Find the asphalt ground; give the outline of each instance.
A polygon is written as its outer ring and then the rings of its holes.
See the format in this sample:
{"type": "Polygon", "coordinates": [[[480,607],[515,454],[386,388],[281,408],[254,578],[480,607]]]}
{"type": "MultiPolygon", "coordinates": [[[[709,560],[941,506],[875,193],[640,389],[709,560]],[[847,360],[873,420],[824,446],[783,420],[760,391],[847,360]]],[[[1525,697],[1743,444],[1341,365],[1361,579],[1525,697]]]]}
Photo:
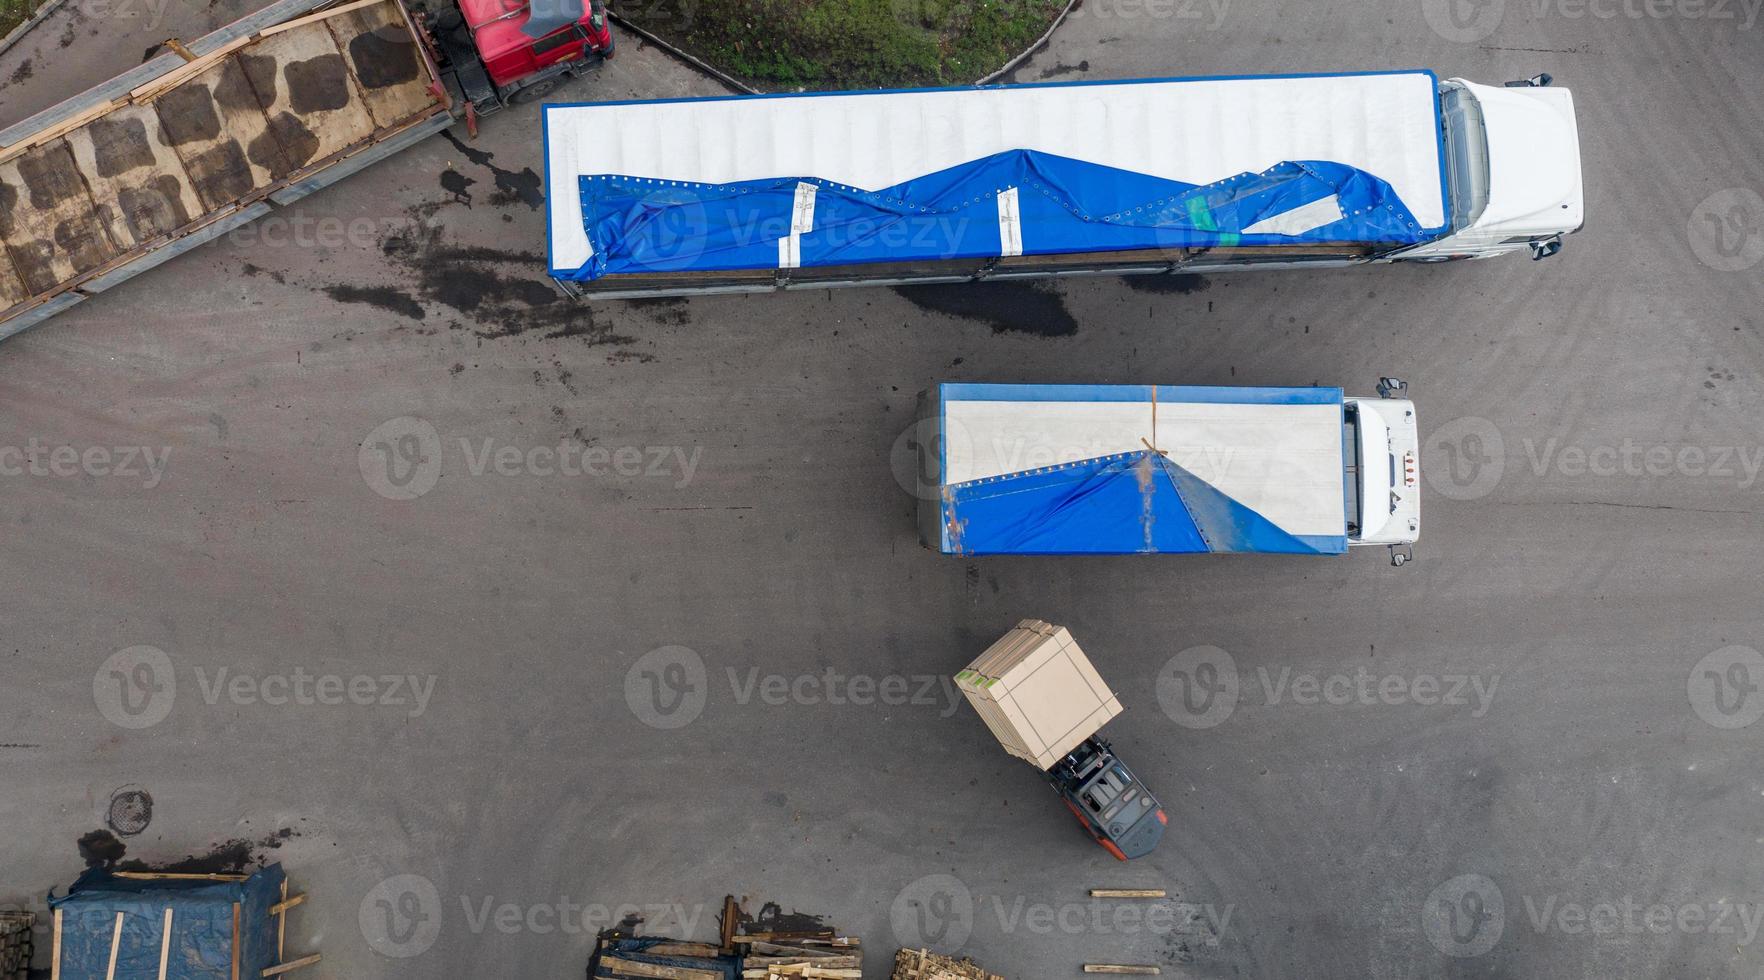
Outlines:
{"type": "MultiPolygon", "coordinates": [[[[8,557],[0,566],[1,901],[34,908],[84,866],[75,840],[105,826],[114,793],[145,790],[154,805],[127,858],[208,866],[243,853],[283,863],[311,900],[294,915],[288,948],[324,952],[311,977],[579,977],[596,928],[636,911],[648,931],[708,939],[725,892],[781,902],[864,938],[876,976],[898,943],[961,950],[1010,978],[1072,977],[1081,962],[1157,962],[1179,977],[1758,977],[1764,860],[1763,659],[1760,332],[1764,295],[1764,30],[1744,4],[1608,2],[1396,3],[1090,0],[1018,80],[1422,67],[1492,83],[1547,70],[1576,93],[1589,201],[1587,229],[1550,261],[1219,275],[1171,284],[1095,278],[961,295],[879,289],[576,307],[544,293],[536,108],[489,117],[476,145],[436,139],[0,345],[0,442],[45,460],[0,478],[8,557]],[[918,390],[935,380],[1341,385],[1363,394],[1385,373],[1409,379],[1426,439],[1423,537],[1413,566],[1391,569],[1379,551],[1331,559],[950,559],[920,549],[895,458],[918,390]],[[1171,831],[1152,858],[1121,866],[1086,839],[1034,771],[1004,754],[944,680],[1022,616],[1068,624],[1129,709],[1106,733],[1167,805],[1171,831]],[[1172,898],[1129,911],[1085,898],[1091,886],[1164,886],[1172,898]]],[[[3,122],[135,64],[148,43],[232,18],[192,6],[152,20],[91,16],[64,49],[59,21],[1,59],[3,122]]],[[[572,100],[710,94],[718,88],[634,41],[572,100]]]]}

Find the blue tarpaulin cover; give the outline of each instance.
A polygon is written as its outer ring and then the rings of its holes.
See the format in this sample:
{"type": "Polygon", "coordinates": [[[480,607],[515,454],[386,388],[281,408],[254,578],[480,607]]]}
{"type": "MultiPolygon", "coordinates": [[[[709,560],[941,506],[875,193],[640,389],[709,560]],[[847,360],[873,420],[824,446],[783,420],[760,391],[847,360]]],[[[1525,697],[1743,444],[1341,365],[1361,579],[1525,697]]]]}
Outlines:
{"type": "Polygon", "coordinates": [[[269,908],[279,900],[284,875],[279,865],[270,865],[242,881],[120,878],[99,868],[85,872],[62,897],[50,897],[49,906],[63,915],[60,956],[63,978],[104,978],[107,974],[119,913],[123,920],[115,976],[119,980],[158,978],[163,947],[166,943],[165,912],[171,909],[172,921],[165,977],[169,980],[228,980],[232,977],[234,906],[239,905],[239,976],[254,977],[278,963],[276,921],[269,908]]]}
{"type": "Polygon", "coordinates": [[[804,267],[913,260],[1216,246],[1258,246],[1332,242],[1412,245],[1431,238],[1387,183],[1373,175],[1329,161],[1294,161],[1200,187],[1032,151],[1017,149],[870,193],[807,175],[724,184],[664,183],[621,175],[580,176],[582,209],[593,254],[576,276],[587,281],[609,274],[775,268],[779,263],[779,241],[790,237],[800,185],[815,186],[812,227],[798,236],[794,264],[804,267]],[[1016,187],[1020,246],[1007,251],[998,217],[1000,190],[1016,187]],[[1309,206],[1331,209],[1311,227],[1290,226],[1290,232],[1254,229],[1309,206]]]}
{"type": "Polygon", "coordinates": [[[1161,386],[944,384],[937,388],[927,424],[935,427],[924,470],[936,477],[921,499],[936,527],[927,527],[928,543],[950,554],[1339,553],[1347,549],[1340,388],[1204,388],[1161,386]]]}
{"type": "Polygon", "coordinates": [[[548,266],[557,279],[583,281],[624,274],[711,272],[975,259],[1115,252],[1205,247],[1346,245],[1370,255],[1437,239],[1448,227],[1437,77],[1423,70],[1325,75],[1145,79],[972,88],[800,94],[545,106],[548,266]]]}

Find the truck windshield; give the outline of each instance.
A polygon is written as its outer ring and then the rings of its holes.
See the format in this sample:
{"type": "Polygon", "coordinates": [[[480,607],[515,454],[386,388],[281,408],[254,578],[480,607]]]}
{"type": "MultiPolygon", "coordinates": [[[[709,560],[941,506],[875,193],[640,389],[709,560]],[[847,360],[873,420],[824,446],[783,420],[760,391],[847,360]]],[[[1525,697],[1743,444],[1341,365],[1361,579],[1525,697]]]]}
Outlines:
{"type": "Polygon", "coordinates": [[[1471,91],[1459,84],[1448,82],[1441,85],[1440,100],[1445,135],[1452,211],[1452,229],[1456,231],[1468,228],[1488,206],[1490,181],[1486,131],[1481,107],[1471,91]]]}
{"type": "Polygon", "coordinates": [[[1358,414],[1357,406],[1350,403],[1344,406],[1343,429],[1343,439],[1345,467],[1343,489],[1346,508],[1346,527],[1349,538],[1358,538],[1361,533],[1362,518],[1361,513],[1361,494],[1359,473],[1361,468],[1358,414]]]}

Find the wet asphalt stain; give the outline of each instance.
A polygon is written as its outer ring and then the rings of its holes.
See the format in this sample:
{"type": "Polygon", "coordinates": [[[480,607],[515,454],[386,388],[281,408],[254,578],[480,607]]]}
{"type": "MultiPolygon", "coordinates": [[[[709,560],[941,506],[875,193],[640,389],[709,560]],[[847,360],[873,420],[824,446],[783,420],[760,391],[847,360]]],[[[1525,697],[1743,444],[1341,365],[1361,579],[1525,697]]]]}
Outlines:
{"type": "Polygon", "coordinates": [[[588,307],[566,298],[547,282],[533,277],[535,271],[546,269],[546,257],[536,252],[455,245],[445,240],[442,228],[415,223],[382,239],[382,253],[408,277],[417,296],[424,302],[443,306],[465,316],[476,336],[492,339],[537,333],[548,339],[571,337],[585,338],[590,344],[630,344],[636,339],[612,333],[611,323],[588,307]]]}
{"type": "Polygon", "coordinates": [[[677,326],[689,324],[691,320],[690,308],[684,298],[641,298],[622,301],[628,308],[646,313],[651,319],[660,324],[677,326]]]}
{"type": "Polygon", "coordinates": [[[446,169],[441,172],[439,179],[440,186],[458,203],[471,207],[473,196],[468,189],[478,182],[455,170],[446,169]]]}
{"type": "Polygon", "coordinates": [[[499,207],[520,203],[535,211],[544,205],[545,201],[540,176],[530,168],[524,168],[519,172],[509,171],[493,164],[493,154],[472,148],[461,140],[449,129],[442,133],[469,162],[485,168],[492,174],[497,191],[489,198],[489,203],[499,207]]]}
{"type": "Polygon", "coordinates": [[[418,321],[425,319],[426,312],[420,303],[406,292],[392,287],[381,286],[365,287],[346,285],[331,285],[323,288],[323,292],[333,300],[341,303],[369,305],[418,321]]]}
{"type": "Polygon", "coordinates": [[[1052,284],[1015,282],[935,284],[893,287],[895,292],[923,310],[986,324],[996,333],[1016,332],[1045,337],[1072,337],[1078,330],[1078,323],[1066,308],[1063,297],[1052,284]]]}
{"type": "Polygon", "coordinates": [[[1133,291],[1159,294],[1189,294],[1206,290],[1211,284],[1205,276],[1193,274],[1150,274],[1148,275],[1133,275],[1121,277],[1122,281],[1133,291]]]}
{"type": "Polygon", "coordinates": [[[110,830],[96,830],[81,836],[77,841],[77,845],[80,857],[87,867],[111,867],[121,860],[126,853],[126,846],[110,830]]]}
{"type": "Polygon", "coordinates": [[[33,60],[27,58],[16,67],[9,77],[10,84],[19,84],[31,78],[34,72],[33,60]]]}
{"type": "Polygon", "coordinates": [[[1058,63],[1051,67],[1043,70],[1038,75],[1038,79],[1044,80],[1076,73],[1090,72],[1090,64],[1088,60],[1083,60],[1076,66],[1063,63],[1058,63]]]}
{"type": "Polygon", "coordinates": [[[286,276],[284,272],[275,270],[266,270],[252,263],[245,263],[241,270],[244,274],[251,277],[266,276],[281,285],[286,285],[286,276]]]}
{"type": "Polygon", "coordinates": [[[77,842],[80,856],[88,868],[102,868],[112,871],[145,872],[168,874],[245,874],[255,865],[261,864],[265,852],[278,849],[297,833],[291,828],[285,828],[257,840],[238,838],[221,843],[205,853],[188,855],[180,860],[163,863],[151,863],[139,860],[123,860],[128,847],[110,830],[96,830],[81,836],[77,842]]]}
{"type": "Polygon", "coordinates": [[[777,902],[765,902],[756,915],[749,915],[740,906],[736,905],[736,935],[785,934],[810,935],[834,932],[833,928],[827,924],[825,916],[808,914],[794,911],[784,912],[777,902]]]}

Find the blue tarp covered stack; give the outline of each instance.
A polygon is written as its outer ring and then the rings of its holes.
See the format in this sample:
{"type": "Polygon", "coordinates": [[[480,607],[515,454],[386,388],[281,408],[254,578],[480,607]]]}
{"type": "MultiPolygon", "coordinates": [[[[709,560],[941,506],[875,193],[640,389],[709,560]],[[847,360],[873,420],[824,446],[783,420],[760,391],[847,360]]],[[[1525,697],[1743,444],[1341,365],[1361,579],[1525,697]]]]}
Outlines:
{"type": "Polygon", "coordinates": [[[52,955],[62,977],[181,980],[234,980],[241,977],[257,977],[280,964],[277,904],[284,900],[286,878],[279,865],[272,865],[249,875],[166,876],[160,875],[121,876],[95,867],[81,876],[63,897],[48,899],[55,918],[55,947],[52,955]]]}

